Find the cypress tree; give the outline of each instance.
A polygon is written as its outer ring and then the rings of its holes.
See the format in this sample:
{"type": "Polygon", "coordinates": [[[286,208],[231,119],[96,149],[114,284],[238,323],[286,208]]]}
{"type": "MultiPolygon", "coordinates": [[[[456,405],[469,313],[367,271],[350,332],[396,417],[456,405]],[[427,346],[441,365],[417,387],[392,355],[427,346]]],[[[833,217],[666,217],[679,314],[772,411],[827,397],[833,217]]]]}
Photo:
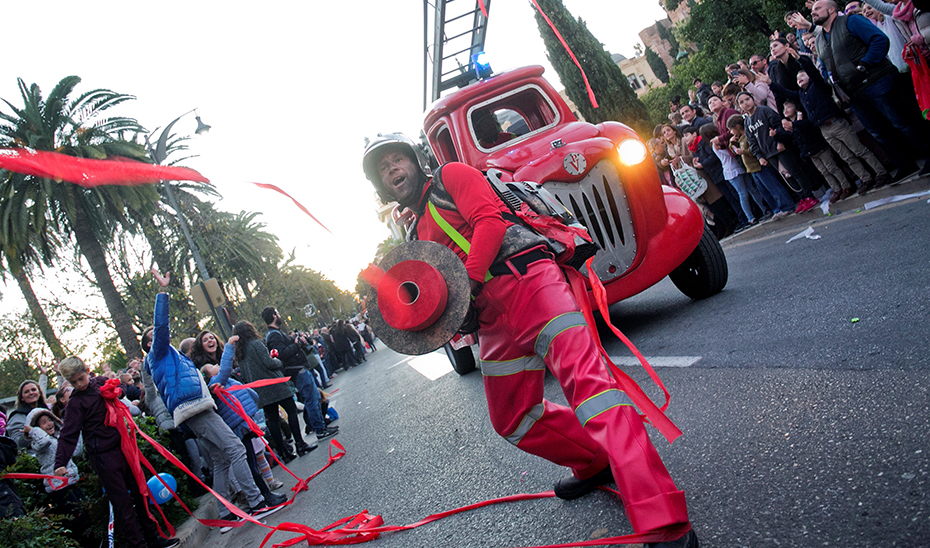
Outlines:
{"type": "Polygon", "coordinates": [[[559,0],[537,0],[539,5],[553,23],[582,66],[596,97],[599,106],[596,110],[589,99],[581,73],[544,18],[537,12],[535,17],[547,50],[547,57],[565,86],[568,97],[573,101],[584,118],[593,124],[611,120],[621,122],[631,127],[643,136],[651,133],[646,109],[631,87],[627,78],[613,61],[603,46],[591,33],[582,19],[575,20],[559,0]]]}
{"type": "Polygon", "coordinates": [[[649,47],[647,47],[645,52],[646,60],[656,77],[663,83],[668,84],[670,79],[670,77],[665,63],[657,53],[649,47]]]}

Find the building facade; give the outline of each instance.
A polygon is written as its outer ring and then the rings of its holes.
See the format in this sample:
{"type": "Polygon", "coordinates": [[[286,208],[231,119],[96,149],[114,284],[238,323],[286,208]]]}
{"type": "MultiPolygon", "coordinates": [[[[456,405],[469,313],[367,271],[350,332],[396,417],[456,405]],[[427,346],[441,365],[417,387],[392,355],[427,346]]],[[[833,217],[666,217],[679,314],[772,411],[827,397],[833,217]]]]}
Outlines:
{"type": "Polygon", "coordinates": [[[638,55],[631,59],[619,54],[613,54],[612,58],[627,78],[632,88],[638,97],[643,95],[653,88],[664,86],[663,82],[657,78],[647,60],[645,55],[638,55]]]}

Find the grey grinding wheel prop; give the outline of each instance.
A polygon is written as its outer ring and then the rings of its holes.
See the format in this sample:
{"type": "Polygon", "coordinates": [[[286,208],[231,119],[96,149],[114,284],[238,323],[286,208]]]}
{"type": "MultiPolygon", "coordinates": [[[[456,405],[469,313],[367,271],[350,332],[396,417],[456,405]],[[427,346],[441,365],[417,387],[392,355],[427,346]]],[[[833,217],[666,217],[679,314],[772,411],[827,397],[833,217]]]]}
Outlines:
{"type": "Polygon", "coordinates": [[[389,252],[378,265],[385,272],[398,263],[409,260],[423,261],[433,266],[439,271],[446,283],[448,295],[445,309],[433,324],[419,331],[403,331],[392,326],[385,321],[378,306],[376,288],[368,287],[369,302],[368,311],[371,324],[376,334],[388,347],[397,352],[408,355],[422,355],[438,349],[451,340],[464,320],[470,303],[470,281],[463,263],[453,251],[438,243],[426,241],[410,241],[400,245],[389,252]]]}

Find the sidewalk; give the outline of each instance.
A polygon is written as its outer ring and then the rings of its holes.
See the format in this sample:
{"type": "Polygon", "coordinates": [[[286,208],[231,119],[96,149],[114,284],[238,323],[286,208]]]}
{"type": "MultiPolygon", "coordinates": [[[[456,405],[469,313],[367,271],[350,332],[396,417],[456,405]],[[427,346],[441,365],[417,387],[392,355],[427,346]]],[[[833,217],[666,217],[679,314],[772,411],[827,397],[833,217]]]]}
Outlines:
{"type": "Polygon", "coordinates": [[[830,204],[829,209],[830,215],[825,215],[821,208],[822,204],[806,212],[799,214],[793,214],[784,218],[757,225],[738,234],[731,235],[721,240],[721,244],[724,248],[775,235],[783,232],[792,236],[810,226],[815,227],[820,224],[836,220],[839,218],[866,211],[865,206],[869,203],[884,198],[900,195],[913,194],[930,190],[930,176],[917,177],[916,172],[913,176],[899,183],[871,191],[864,196],[855,195],[842,201],[830,204]]]}

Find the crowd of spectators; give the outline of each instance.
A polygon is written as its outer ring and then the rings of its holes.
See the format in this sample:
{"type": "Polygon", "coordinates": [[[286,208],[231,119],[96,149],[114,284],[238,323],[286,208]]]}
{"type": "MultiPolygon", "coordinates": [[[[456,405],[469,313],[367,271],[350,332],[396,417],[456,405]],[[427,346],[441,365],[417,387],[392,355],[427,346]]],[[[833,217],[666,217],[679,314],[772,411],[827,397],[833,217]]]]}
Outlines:
{"type": "Polygon", "coordinates": [[[729,80],[707,83],[695,78],[686,103],[677,96],[670,101],[669,123],[657,126],[648,144],[663,183],[680,187],[700,205],[719,238],[744,230],[755,224],[807,211],[827,199],[832,203],[901,181],[919,170],[916,161],[924,161],[920,176],[930,173],[930,129],[926,118],[930,102],[930,0],[910,0],[888,3],[881,0],[851,1],[842,9],[832,0],[808,0],[809,18],[794,10],[784,16],[791,33],[771,35],[769,51],[738,60],[724,67],[729,80]],[[707,186],[689,184],[694,169],[707,186]]]}
{"type": "MultiPolygon", "coordinates": [[[[315,450],[318,441],[338,434],[325,390],[338,372],[360,365],[375,348],[374,334],[363,319],[344,320],[314,331],[288,330],[276,309],[268,306],[261,315],[268,331],[263,339],[251,322],[239,321],[227,342],[210,330],[180,342],[177,349],[171,345],[167,293],[162,291],[155,300],[154,325],[143,332],[141,344],[146,358],[130,360],[124,369],[114,371],[106,364],[101,374],[94,374],[78,357],[71,356],[52,366],[58,391],[47,400],[49,370],[39,365],[40,378],[21,382],[12,410],[0,409],[0,457],[15,460],[15,452],[26,452],[38,459],[42,474],[62,476],[63,488],[53,488],[51,481],[44,482],[58,513],[70,516],[67,526],[79,534],[88,526],[82,512],[78,469],[72,459],[87,458],[112,504],[116,526],[124,543],[135,548],[176,546],[178,540],[159,538],[121,448],[118,430],[106,424],[106,409],[101,390],[109,379],[117,379],[122,392],[121,402],[133,416],[153,416],[160,430],[168,434],[170,451],[218,493],[258,517],[286,501],[287,497],[273,492],[285,486],[273,476],[272,468],[315,450]],[[257,380],[287,378],[287,382],[218,394],[217,387],[229,388],[257,380]],[[265,434],[272,449],[268,450],[263,440],[233,408],[240,406],[265,434]],[[304,414],[307,440],[300,430],[299,415],[304,414]]],[[[23,505],[9,483],[0,481],[0,519],[23,514],[23,505]]],[[[152,271],[162,289],[167,287],[169,278],[152,271]]],[[[231,513],[223,519],[236,520],[231,513]]]]}

